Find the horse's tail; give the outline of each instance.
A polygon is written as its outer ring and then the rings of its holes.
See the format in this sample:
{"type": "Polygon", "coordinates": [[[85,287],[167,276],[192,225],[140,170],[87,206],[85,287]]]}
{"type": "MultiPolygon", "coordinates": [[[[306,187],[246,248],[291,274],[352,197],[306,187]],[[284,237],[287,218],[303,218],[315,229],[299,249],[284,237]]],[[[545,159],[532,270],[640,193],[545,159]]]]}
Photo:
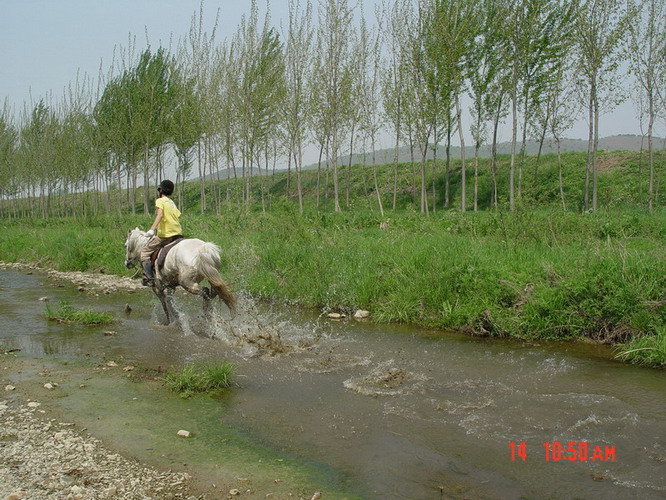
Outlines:
{"type": "Polygon", "coordinates": [[[209,281],[211,285],[216,291],[220,298],[227,305],[233,317],[236,312],[236,306],[237,302],[235,297],[229,288],[223,281],[219,272],[220,264],[220,248],[213,243],[205,242],[199,250],[197,262],[198,271],[209,281]]]}

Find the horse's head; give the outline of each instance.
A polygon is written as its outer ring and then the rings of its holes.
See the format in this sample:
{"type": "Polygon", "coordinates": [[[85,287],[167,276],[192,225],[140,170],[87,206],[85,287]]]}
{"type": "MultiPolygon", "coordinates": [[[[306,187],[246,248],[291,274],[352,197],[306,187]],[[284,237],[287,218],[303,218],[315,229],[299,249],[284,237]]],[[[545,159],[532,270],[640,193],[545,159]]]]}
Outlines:
{"type": "Polygon", "coordinates": [[[128,230],[128,235],[124,245],[126,250],[125,264],[127,268],[134,268],[139,258],[141,250],[147,241],[146,237],[146,233],[137,228],[128,230]]]}

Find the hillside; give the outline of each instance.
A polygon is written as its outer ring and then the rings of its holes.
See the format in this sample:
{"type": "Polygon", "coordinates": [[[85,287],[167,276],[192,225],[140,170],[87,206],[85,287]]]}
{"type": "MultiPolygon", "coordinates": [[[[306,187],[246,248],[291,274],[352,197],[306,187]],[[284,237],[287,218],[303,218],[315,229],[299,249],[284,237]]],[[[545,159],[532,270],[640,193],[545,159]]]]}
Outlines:
{"type": "MultiPolygon", "coordinates": [[[[599,139],[599,150],[608,151],[638,151],[647,149],[647,140],[637,135],[615,135],[599,139]]],[[[587,152],[588,140],[579,139],[562,139],[561,144],[561,152],[587,152]]],[[[393,163],[394,150],[389,148],[376,151],[376,164],[393,163]]],[[[368,164],[372,161],[369,153],[365,155],[356,153],[352,158],[352,164],[368,164]]],[[[408,146],[399,148],[398,162],[409,162],[412,157],[408,146]]],[[[527,141],[526,154],[530,156],[537,156],[540,145],[535,141],[527,141]]],[[[499,154],[511,154],[511,142],[501,142],[497,148],[499,154]]],[[[556,147],[552,141],[546,141],[543,146],[542,154],[556,153],[556,147]]],[[[666,149],[666,138],[653,138],[655,150],[666,149]]],[[[481,146],[479,153],[481,158],[490,158],[490,146],[481,146]]],[[[474,147],[466,146],[465,151],[467,160],[474,158],[474,147]]],[[[444,145],[439,145],[436,156],[441,159],[445,157],[446,152],[444,145]]],[[[228,177],[226,168],[212,175],[214,179],[218,177],[222,179],[228,177]]],[[[451,157],[460,158],[460,147],[451,147],[451,157]]],[[[342,155],[340,159],[340,165],[349,165],[349,155],[342,155]]],[[[309,163],[303,169],[314,169],[318,168],[318,163],[309,163]]],[[[414,151],[415,161],[419,161],[419,152],[417,147],[414,151]]],[[[281,165],[276,170],[286,170],[285,166],[281,165]]],[[[428,155],[428,159],[432,159],[432,150],[428,155]]],[[[187,180],[198,181],[199,177],[187,180]]],[[[520,149],[520,143],[517,144],[518,150],[520,149]]],[[[210,179],[211,175],[205,176],[210,179]]]]}

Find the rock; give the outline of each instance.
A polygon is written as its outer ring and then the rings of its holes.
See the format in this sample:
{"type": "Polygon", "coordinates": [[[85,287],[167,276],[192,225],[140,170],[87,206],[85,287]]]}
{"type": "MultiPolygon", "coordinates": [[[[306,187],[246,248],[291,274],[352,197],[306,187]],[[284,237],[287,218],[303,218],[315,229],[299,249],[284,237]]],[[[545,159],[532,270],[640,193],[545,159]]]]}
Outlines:
{"type": "Polygon", "coordinates": [[[4,389],[4,390],[10,392],[8,391],[13,391],[17,388],[15,386],[11,385],[6,385],[4,389]]]}
{"type": "Polygon", "coordinates": [[[115,331],[104,331],[103,334],[105,336],[116,336],[117,334],[117,332],[115,331]]]}
{"type": "Polygon", "coordinates": [[[40,406],[40,404],[41,403],[32,401],[33,402],[28,402],[27,405],[30,408],[36,408],[40,406]]]}
{"type": "Polygon", "coordinates": [[[47,297],[41,297],[37,300],[44,302],[48,301],[50,299],[47,297]]]}
{"type": "Polygon", "coordinates": [[[188,438],[192,435],[191,434],[189,431],[185,430],[179,430],[177,433],[177,435],[181,437],[188,438]]]}
{"type": "Polygon", "coordinates": [[[119,365],[114,361],[110,361],[106,363],[106,366],[111,367],[116,367],[119,365]]]}
{"type": "Polygon", "coordinates": [[[230,495],[235,496],[240,495],[240,491],[237,489],[231,489],[229,492],[230,495]]]}
{"type": "Polygon", "coordinates": [[[6,500],[20,500],[24,498],[25,498],[26,494],[23,492],[16,492],[9,494],[6,498],[6,500]]]}
{"type": "Polygon", "coordinates": [[[356,319],[364,319],[369,317],[370,316],[370,312],[366,310],[362,310],[360,309],[355,312],[353,317],[356,319]]]}
{"type": "Polygon", "coordinates": [[[54,389],[59,386],[58,385],[57,383],[49,383],[51,382],[44,384],[44,388],[51,390],[55,390],[54,389]]]}
{"type": "Polygon", "coordinates": [[[311,498],[311,500],[317,500],[321,498],[321,492],[317,491],[318,492],[315,492],[311,498]]]}
{"type": "Polygon", "coordinates": [[[79,292],[84,292],[85,290],[86,289],[82,286],[79,286],[78,289],[79,292]]]}
{"type": "Polygon", "coordinates": [[[132,366],[126,366],[122,369],[127,372],[134,370],[134,367],[132,366]]]}
{"type": "Polygon", "coordinates": [[[328,318],[333,319],[341,319],[346,317],[344,314],[340,313],[332,312],[334,313],[328,313],[328,318]]]}

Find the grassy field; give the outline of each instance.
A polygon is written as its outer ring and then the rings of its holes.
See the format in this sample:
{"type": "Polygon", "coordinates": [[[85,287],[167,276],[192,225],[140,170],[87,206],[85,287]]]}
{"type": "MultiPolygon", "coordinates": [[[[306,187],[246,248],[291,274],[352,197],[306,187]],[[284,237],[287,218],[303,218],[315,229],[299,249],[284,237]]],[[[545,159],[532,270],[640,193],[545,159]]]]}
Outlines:
{"type": "MultiPolygon", "coordinates": [[[[550,203],[521,203],[515,212],[489,210],[463,213],[452,210],[439,210],[425,218],[408,203],[382,217],[372,206],[373,194],[355,196],[354,208],[335,213],[308,208],[302,217],[294,203],[274,200],[267,211],[226,206],[220,215],[197,215],[196,186],[189,186],[182,219],[185,235],[215,242],[222,248],[222,274],[235,291],[243,290],[258,298],[350,313],[358,309],[370,310],[372,319],[381,322],[408,322],[433,328],[462,330],[474,335],[536,339],[589,340],[616,345],[622,359],[652,366],[666,366],[666,226],[661,206],[653,215],[626,201],[636,194],[630,169],[601,178],[600,184],[607,187],[608,206],[596,212],[563,211],[558,204],[559,189],[549,184],[542,189],[556,191],[550,203]]],[[[123,245],[128,228],[149,226],[153,216],[102,216],[81,218],[3,220],[0,235],[0,260],[34,262],[61,270],[92,270],[104,268],[105,272],[126,275],[123,245]]],[[[285,181],[277,178],[272,187],[285,181]]],[[[357,169],[356,176],[368,173],[357,169]]]]}

